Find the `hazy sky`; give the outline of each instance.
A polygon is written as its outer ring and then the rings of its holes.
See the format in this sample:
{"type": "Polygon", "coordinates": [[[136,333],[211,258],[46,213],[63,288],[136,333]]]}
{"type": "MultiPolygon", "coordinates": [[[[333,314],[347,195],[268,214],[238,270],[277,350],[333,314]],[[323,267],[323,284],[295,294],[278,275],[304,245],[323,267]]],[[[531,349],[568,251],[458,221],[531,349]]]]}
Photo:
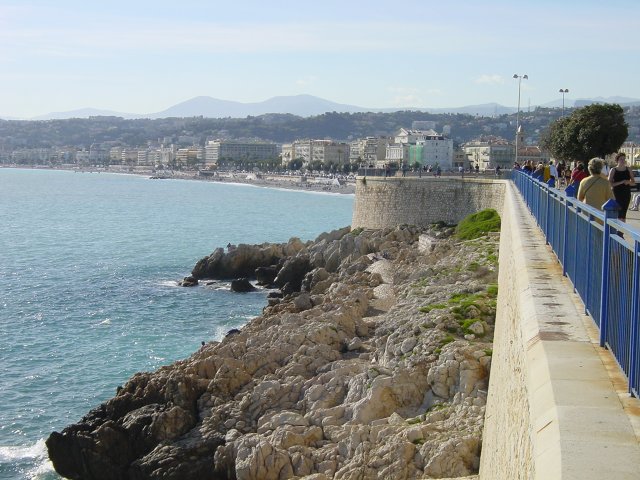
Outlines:
{"type": "Polygon", "coordinates": [[[452,107],[493,102],[516,107],[519,86],[512,74],[527,74],[530,79],[522,81],[521,107],[560,100],[559,88],[569,88],[567,99],[618,96],[640,98],[640,4],[639,0],[515,0],[396,1],[374,0],[314,0],[174,1],[0,0],[0,115],[26,118],[51,112],[89,107],[141,114],[159,111],[198,95],[245,102],[261,101],[277,95],[311,94],[341,103],[370,107],[452,107]]]}

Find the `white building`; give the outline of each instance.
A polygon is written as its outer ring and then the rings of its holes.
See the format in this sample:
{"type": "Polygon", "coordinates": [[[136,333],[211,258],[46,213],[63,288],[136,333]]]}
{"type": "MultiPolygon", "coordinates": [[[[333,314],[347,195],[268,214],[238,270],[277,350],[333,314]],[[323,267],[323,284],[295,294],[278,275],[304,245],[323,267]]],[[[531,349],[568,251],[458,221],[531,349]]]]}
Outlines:
{"type": "MultiPolygon", "coordinates": [[[[402,162],[409,166],[413,166],[415,164],[437,166],[444,170],[453,168],[454,149],[453,144],[453,140],[432,130],[417,130],[401,128],[395,138],[395,144],[407,146],[403,151],[402,162]]],[[[388,147],[387,152],[394,155],[394,158],[387,157],[388,162],[398,162],[397,154],[398,149],[388,147]]]]}
{"type": "Polygon", "coordinates": [[[367,137],[365,138],[356,140],[350,144],[351,151],[350,154],[350,162],[356,164],[363,164],[372,167],[376,167],[380,168],[384,167],[387,150],[387,146],[392,143],[392,139],[388,137],[367,137]]]}
{"type": "Polygon", "coordinates": [[[332,164],[340,166],[350,162],[350,145],[346,143],[340,143],[329,140],[299,140],[292,143],[290,154],[287,146],[287,154],[294,159],[302,158],[304,167],[315,162],[319,162],[323,164],[332,164]]]}

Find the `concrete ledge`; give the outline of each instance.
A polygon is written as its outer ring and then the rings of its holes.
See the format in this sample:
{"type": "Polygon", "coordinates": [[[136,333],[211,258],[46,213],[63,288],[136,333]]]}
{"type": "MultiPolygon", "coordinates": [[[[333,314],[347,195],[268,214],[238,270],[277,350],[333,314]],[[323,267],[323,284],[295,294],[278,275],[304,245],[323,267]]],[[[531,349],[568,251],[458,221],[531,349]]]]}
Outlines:
{"type": "Polygon", "coordinates": [[[591,320],[583,314],[583,309],[541,233],[512,184],[508,184],[505,191],[500,249],[499,291],[495,338],[480,470],[481,479],[632,479],[640,478],[640,447],[633,424],[638,401],[615,389],[620,383],[611,367],[610,354],[597,346],[592,337],[594,329],[589,327],[591,320]]]}

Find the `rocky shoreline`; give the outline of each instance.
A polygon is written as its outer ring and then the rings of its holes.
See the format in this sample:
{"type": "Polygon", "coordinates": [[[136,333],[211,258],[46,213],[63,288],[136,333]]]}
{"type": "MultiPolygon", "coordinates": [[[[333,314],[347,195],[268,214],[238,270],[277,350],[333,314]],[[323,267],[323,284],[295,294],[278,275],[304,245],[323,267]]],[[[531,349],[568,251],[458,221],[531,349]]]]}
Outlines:
{"type": "Polygon", "coordinates": [[[458,240],[450,227],[418,228],[405,225],[394,229],[350,232],[348,228],[326,234],[307,244],[294,239],[285,244],[264,244],[217,251],[197,264],[191,275],[196,278],[233,278],[261,267],[275,269],[262,282],[280,287],[283,297],[271,299],[263,314],[218,342],[211,342],[188,358],[153,372],[135,374],[114,396],[75,424],[51,434],[46,443],[56,471],[69,478],[96,479],[282,479],[287,478],[330,479],[405,479],[463,477],[478,473],[495,316],[498,237],[493,235],[467,241],[458,240]]]}

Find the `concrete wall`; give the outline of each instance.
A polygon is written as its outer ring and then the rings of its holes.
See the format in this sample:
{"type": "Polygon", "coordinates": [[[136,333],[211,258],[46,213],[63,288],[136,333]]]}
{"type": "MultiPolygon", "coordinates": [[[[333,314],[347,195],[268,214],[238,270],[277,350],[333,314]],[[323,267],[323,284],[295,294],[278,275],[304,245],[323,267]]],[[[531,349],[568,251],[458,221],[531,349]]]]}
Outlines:
{"type": "Polygon", "coordinates": [[[584,310],[534,221],[511,183],[505,189],[499,261],[499,289],[495,336],[480,468],[480,480],[513,479],[640,479],[640,447],[638,441],[638,401],[625,393],[625,383],[610,353],[596,345],[597,332],[591,319],[583,314],[584,310]]]}
{"type": "Polygon", "coordinates": [[[455,224],[467,215],[485,208],[496,208],[502,217],[499,263],[499,291],[492,363],[479,476],[480,480],[525,479],[553,480],[558,479],[594,480],[607,478],[620,479],[640,479],[640,403],[626,392],[626,381],[610,352],[597,346],[598,333],[592,320],[584,314],[584,309],[530,213],[510,181],[442,178],[369,178],[357,182],[352,228],[383,228],[404,224],[425,225],[441,220],[455,224]]]}
{"type": "Polygon", "coordinates": [[[434,178],[401,178],[367,177],[367,179],[357,179],[352,228],[383,228],[406,224],[419,225],[423,226],[442,221],[453,224],[457,223],[468,215],[486,208],[493,208],[501,212],[504,199],[506,180],[476,179],[464,179],[448,177],[434,178]]]}

